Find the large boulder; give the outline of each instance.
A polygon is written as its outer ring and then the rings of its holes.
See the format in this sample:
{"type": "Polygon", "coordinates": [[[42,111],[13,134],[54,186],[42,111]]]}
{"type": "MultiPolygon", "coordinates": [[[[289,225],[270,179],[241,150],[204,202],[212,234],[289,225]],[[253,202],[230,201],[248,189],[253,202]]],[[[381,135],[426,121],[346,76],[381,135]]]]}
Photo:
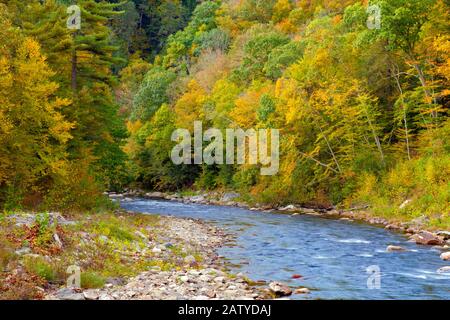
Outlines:
{"type": "Polygon", "coordinates": [[[434,234],[430,232],[424,231],[421,232],[413,235],[411,237],[417,244],[426,245],[439,245],[443,244],[443,239],[434,234]]]}
{"type": "Polygon", "coordinates": [[[277,296],[288,296],[292,294],[292,290],[285,284],[278,282],[271,282],[269,285],[269,289],[277,296]]]}

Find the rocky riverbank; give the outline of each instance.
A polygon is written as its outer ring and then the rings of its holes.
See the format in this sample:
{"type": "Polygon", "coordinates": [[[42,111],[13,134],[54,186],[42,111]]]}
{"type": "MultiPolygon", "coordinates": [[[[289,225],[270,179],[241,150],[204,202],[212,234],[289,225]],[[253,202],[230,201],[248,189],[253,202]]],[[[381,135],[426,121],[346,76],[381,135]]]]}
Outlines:
{"type": "MultiPolygon", "coordinates": [[[[240,195],[234,192],[198,192],[187,195],[177,193],[147,192],[131,190],[121,194],[109,194],[110,198],[122,201],[129,201],[134,197],[140,197],[152,199],[162,199],[172,201],[179,201],[185,203],[190,203],[210,205],[234,206],[261,213],[268,212],[295,215],[312,215],[324,218],[361,222],[373,225],[402,233],[409,238],[409,241],[414,242],[420,245],[426,245],[433,246],[441,252],[441,260],[449,260],[450,244],[450,230],[432,230],[426,226],[426,217],[420,217],[411,221],[405,222],[391,221],[385,218],[373,216],[367,207],[348,209],[350,210],[340,210],[333,208],[322,209],[314,208],[306,208],[293,204],[282,206],[277,206],[257,204],[251,205],[243,201],[240,195]]],[[[388,252],[401,251],[402,250],[394,250],[386,248],[388,252]]]]}
{"type": "MultiPolygon", "coordinates": [[[[243,274],[230,274],[223,258],[217,255],[217,248],[234,243],[234,236],[208,223],[198,220],[168,216],[146,215],[118,210],[114,213],[63,215],[56,212],[46,213],[18,212],[2,216],[0,220],[0,243],[0,299],[93,300],[160,299],[164,300],[181,299],[204,300],[213,299],[246,300],[274,298],[291,295],[293,290],[283,284],[275,282],[267,283],[254,283],[243,274]],[[77,268],[79,272],[78,283],[72,281],[77,268]]],[[[306,288],[298,288],[296,294],[305,294],[309,292],[306,288]]]]}
{"type": "Polygon", "coordinates": [[[233,241],[233,236],[210,224],[197,220],[163,216],[126,213],[119,210],[113,213],[91,214],[82,214],[67,216],[57,213],[41,213],[19,212],[2,216],[0,222],[0,299],[100,300],[132,299],[260,299],[264,297],[261,289],[250,285],[250,281],[242,274],[234,275],[228,273],[223,259],[217,255],[216,249],[233,241]],[[78,284],[68,280],[76,269],[80,270],[78,284]]]}
{"type": "Polygon", "coordinates": [[[216,249],[232,240],[232,236],[215,227],[198,220],[177,218],[168,216],[160,216],[158,224],[158,237],[148,240],[144,234],[139,236],[145,241],[146,249],[151,251],[153,259],[160,261],[170,261],[177,260],[174,266],[155,265],[134,277],[125,278],[120,281],[107,283],[103,288],[87,290],[64,288],[55,291],[47,295],[46,299],[81,300],[126,300],[130,299],[145,300],[152,300],[157,299],[168,300],[191,299],[196,300],[219,299],[251,299],[262,298],[261,294],[255,288],[250,286],[243,274],[233,275],[226,273],[223,261],[216,253],[216,249]]]}

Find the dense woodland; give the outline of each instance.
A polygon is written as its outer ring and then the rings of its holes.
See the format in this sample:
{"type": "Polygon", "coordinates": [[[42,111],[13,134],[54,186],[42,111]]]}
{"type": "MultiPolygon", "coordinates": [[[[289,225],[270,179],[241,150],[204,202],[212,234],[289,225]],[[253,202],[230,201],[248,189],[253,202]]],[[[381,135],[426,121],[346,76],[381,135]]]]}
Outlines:
{"type": "Polygon", "coordinates": [[[7,210],[29,208],[84,211],[107,205],[102,193],[107,190],[119,191],[129,187],[153,190],[237,190],[249,201],[274,204],[293,203],[315,206],[339,205],[343,207],[368,206],[376,213],[409,219],[427,215],[432,225],[448,227],[450,214],[450,3],[446,0],[280,0],[239,0],[205,1],[188,0],[78,1],[0,0],[0,206],[7,210]],[[258,165],[174,165],[170,159],[172,131],[177,128],[192,128],[194,121],[202,121],[205,127],[225,128],[280,128],[280,170],[276,176],[261,176],[258,165]],[[81,9],[81,30],[67,29],[67,6],[77,4],[81,9]],[[381,28],[368,28],[368,5],[378,5],[381,10],[381,28]]]}

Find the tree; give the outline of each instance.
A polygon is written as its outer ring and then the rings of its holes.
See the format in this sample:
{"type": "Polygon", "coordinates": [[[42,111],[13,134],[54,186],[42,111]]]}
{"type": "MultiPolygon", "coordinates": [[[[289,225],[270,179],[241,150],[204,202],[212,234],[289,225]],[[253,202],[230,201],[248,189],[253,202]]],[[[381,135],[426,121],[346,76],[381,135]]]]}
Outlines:
{"type": "Polygon", "coordinates": [[[1,143],[0,150],[0,200],[9,201],[8,197],[20,197],[25,191],[42,194],[48,191],[55,179],[63,177],[67,174],[67,143],[72,138],[71,133],[74,124],[65,119],[59,110],[69,105],[71,101],[55,96],[59,85],[51,80],[54,74],[47,64],[46,59],[42,54],[38,43],[33,39],[24,35],[20,30],[13,27],[10,21],[6,18],[7,14],[4,6],[0,4],[0,41],[3,45],[0,49],[0,139],[1,143]],[[12,193],[4,194],[8,188],[12,193]]]}
{"type": "Polygon", "coordinates": [[[175,73],[164,69],[160,67],[153,67],[146,75],[133,101],[133,110],[131,116],[132,120],[149,120],[162,104],[169,102],[168,91],[172,83],[176,77],[175,73]]]}
{"type": "Polygon", "coordinates": [[[175,33],[186,25],[188,11],[186,9],[179,0],[168,0],[162,1],[158,8],[158,14],[161,20],[161,26],[158,33],[159,38],[166,38],[170,35],[175,33]]]}
{"type": "Polygon", "coordinates": [[[270,32],[266,34],[257,34],[246,43],[244,49],[245,55],[241,66],[235,75],[240,79],[246,81],[253,80],[262,77],[264,74],[264,67],[268,60],[270,53],[276,48],[285,45],[290,41],[287,36],[274,32],[270,32]]]}
{"type": "Polygon", "coordinates": [[[188,85],[186,92],[180,97],[175,105],[174,110],[177,116],[176,123],[179,128],[184,128],[189,129],[193,133],[194,121],[203,121],[205,118],[205,114],[204,105],[206,101],[206,93],[196,81],[192,80],[188,85]]]}
{"type": "Polygon", "coordinates": [[[74,31],[74,46],[72,56],[72,73],[71,77],[72,89],[75,95],[78,93],[78,88],[90,83],[94,79],[109,86],[113,83],[113,78],[109,69],[116,63],[120,63],[121,59],[114,57],[114,53],[119,48],[111,45],[110,40],[111,31],[108,27],[108,23],[111,18],[123,13],[115,10],[124,3],[117,3],[97,2],[94,0],[80,0],[78,4],[81,10],[82,19],[80,31],[74,31]]]}
{"type": "MultiPolygon", "coordinates": [[[[395,50],[399,50],[405,55],[406,63],[411,65],[414,69],[423,88],[426,98],[432,102],[432,94],[430,90],[429,82],[426,77],[423,67],[423,63],[417,53],[417,45],[420,40],[424,25],[430,20],[430,9],[435,4],[436,0],[399,0],[381,0],[374,3],[379,5],[382,11],[382,23],[383,27],[378,31],[379,36],[387,41],[389,49],[395,50]]],[[[437,117],[437,110],[432,110],[430,115],[437,117]]]]}
{"type": "Polygon", "coordinates": [[[8,9],[14,13],[14,23],[22,28],[25,34],[35,39],[40,43],[41,51],[45,54],[47,62],[55,73],[53,77],[59,84],[59,94],[71,98],[70,91],[70,61],[74,44],[73,38],[70,31],[66,26],[67,16],[66,7],[55,0],[42,1],[36,0],[31,0],[26,2],[17,0],[8,1],[8,9]]]}

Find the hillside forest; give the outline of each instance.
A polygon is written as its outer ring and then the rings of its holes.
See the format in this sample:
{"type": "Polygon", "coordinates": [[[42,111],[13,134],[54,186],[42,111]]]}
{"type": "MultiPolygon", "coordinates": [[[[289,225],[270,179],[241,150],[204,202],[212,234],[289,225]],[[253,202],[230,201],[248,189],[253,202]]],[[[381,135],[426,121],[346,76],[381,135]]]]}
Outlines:
{"type": "Polygon", "coordinates": [[[425,217],[432,227],[450,227],[450,2],[446,0],[236,0],[209,1],[183,0],[77,0],[0,0],[0,208],[5,211],[21,209],[93,212],[111,206],[103,192],[136,189],[180,192],[204,190],[236,191],[248,202],[276,205],[292,203],[321,208],[334,206],[343,208],[368,207],[375,214],[405,220],[425,217]],[[280,165],[277,175],[260,175],[260,164],[174,164],[170,157],[173,148],[172,133],[177,128],[193,129],[194,121],[202,121],[204,128],[228,129],[275,128],[280,130],[280,165]],[[79,28],[72,28],[72,16],[79,20],[79,28]],[[73,5],[80,7],[79,15],[69,8],[73,5]]]}

